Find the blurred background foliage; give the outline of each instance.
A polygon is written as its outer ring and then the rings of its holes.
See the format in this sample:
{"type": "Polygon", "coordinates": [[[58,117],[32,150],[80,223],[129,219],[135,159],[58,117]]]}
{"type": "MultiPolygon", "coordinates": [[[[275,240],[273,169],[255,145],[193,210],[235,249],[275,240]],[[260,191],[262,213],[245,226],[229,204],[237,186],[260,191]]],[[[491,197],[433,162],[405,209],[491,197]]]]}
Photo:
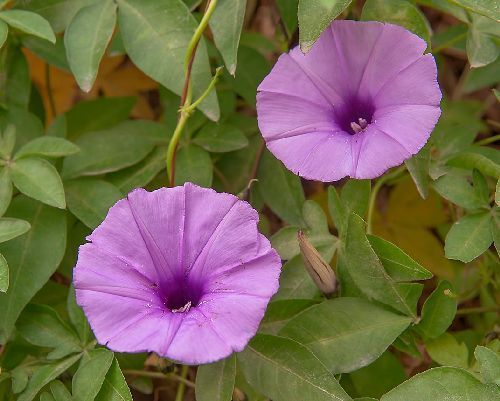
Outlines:
{"type": "Polygon", "coordinates": [[[98,347],[71,290],[71,276],[80,243],[105,218],[108,208],[135,187],[154,189],[168,184],[164,154],[176,124],[183,79],[183,59],[187,44],[207,1],[181,0],[21,0],[0,2],[0,215],[0,400],[131,400],[174,400],[180,386],[185,400],[228,400],[331,400],[343,391],[334,385],[336,378],[350,398],[336,399],[439,400],[449,392],[458,400],[498,400],[500,380],[499,327],[500,169],[499,139],[500,11],[495,0],[331,0],[220,0],[196,57],[193,80],[195,94],[204,90],[217,66],[226,66],[215,90],[189,119],[177,156],[176,185],[188,181],[244,197],[260,212],[260,226],[285,261],[279,291],[271,302],[258,336],[240,356],[182,373],[179,366],[153,355],[120,355],[98,347]],[[391,170],[375,182],[346,180],[329,185],[301,180],[285,169],[266,149],[258,130],[255,108],[256,88],[281,53],[298,44],[306,52],[333,18],[385,21],[401,25],[425,39],[438,64],[439,81],[444,94],[441,118],[425,148],[402,167],[391,170]],[[325,302],[304,269],[295,235],[300,228],[339,276],[341,297],[325,302]],[[312,339],[300,328],[312,326],[319,336],[312,339]]]}

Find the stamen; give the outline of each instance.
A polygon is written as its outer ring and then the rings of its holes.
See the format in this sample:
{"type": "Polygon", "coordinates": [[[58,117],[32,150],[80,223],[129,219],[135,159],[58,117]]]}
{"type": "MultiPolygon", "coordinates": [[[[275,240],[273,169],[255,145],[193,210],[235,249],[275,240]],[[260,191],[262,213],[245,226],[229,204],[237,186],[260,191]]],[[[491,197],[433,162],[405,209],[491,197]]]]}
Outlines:
{"type": "Polygon", "coordinates": [[[351,129],[355,132],[353,133],[358,133],[362,131],[363,129],[360,125],[354,122],[352,122],[350,123],[351,129]]]}
{"type": "Polygon", "coordinates": [[[190,309],[192,304],[190,300],[189,302],[184,305],[183,307],[176,309],[172,309],[172,312],[175,313],[181,313],[188,312],[190,309]]]}
{"type": "Polygon", "coordinates": [[[366,119],[362,118],[360,118],[358,119],[359,125],[362,129],[365,129],[366,128],[368,124],[366,119]]]}

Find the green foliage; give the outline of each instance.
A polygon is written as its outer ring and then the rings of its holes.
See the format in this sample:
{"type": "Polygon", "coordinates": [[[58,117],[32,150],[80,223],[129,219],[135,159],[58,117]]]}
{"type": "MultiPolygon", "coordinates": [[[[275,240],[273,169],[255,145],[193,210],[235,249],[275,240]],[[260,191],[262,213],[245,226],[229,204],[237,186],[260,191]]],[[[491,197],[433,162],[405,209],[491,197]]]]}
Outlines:
{"type": "Polygon", "coordinates": [[[0,401],[132,401],[132,391],[156,397],[165,389],[168,397],[186,385],[185,399],[195,396],[200,401],[266,401],[380,400],[385,401],[499,401],[500,369],[498,333],[500,222],[500,165],[497,116],[500,54],[499,7],[492,0],[370,0],[358,3],[347,0],[282,0],[270,1],[219,0],[196,49],[189,82],[192,94],[186,84],[186,50],[209,2],[198,0],[18,0],[0,3],[0,345],[0,401]],[[87,235],[102,222],[111,206],[139,186],[151,191],[167,185],[166,154],[180,115],[181,97],[196,101],[207,89],[217,67],[226,68],[195,110],[181,109],[189,116],[175,156],[175,185],[191,182],[247,199],[260,215],[259,226],[283,261],[279,290],[270,301],[257,333],[244,350],[214,363],[190,368],[185,378],[178,364],[150,354],[117,354],[98,344],[72,287],[72,269],[87,235]],[[403,26],[424,39],[437,62],[440,86],[443,92],[442,114],[427,144],[401,167],[373,180],[348,179],[329,185],[303,180],[290,172],[265,148],[256,117],[256,90],[280,54],[297,45],[307,53],[332,19],[376,20],[403,26]],[[305,266],[296,237],[301,230],[338,282],[331,300],[321,293],[305,266]]]}

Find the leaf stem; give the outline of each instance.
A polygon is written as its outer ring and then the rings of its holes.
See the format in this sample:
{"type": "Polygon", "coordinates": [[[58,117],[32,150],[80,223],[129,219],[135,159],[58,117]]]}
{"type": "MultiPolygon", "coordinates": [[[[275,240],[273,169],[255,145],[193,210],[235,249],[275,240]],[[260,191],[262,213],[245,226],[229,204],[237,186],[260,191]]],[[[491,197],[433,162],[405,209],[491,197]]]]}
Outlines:
{"type": "Polygon", "coordinates": [[[474,145],[481,146],[490,144],[500,140],[500,134],[499,134],[481,140],[476,142],[474,145]]]}
{"type": "Polygon", "coordinates": [[[497,306],[490,306],[478,307],[468,308],[458,309],[456,313],[456,315],[464,315],[480,313],[484,313],[495,312],[500,313],[500,305],[495,305],[497,306]]]}
{"type": "Polygon", "coordinates": [[[404,164],[392,172],[388,174],[383,176],[377,180],[373,186],[370,197],[368,212],[367,217],[367,234],[372,234],[373,228],[373,217],[376,201],[377,196],[379,191],[385,183],[393,179],[398,177],[400,174],[404,172],[406,168],[404,164]]]}
{"type": "Polygon", "coordinates": [[[47,63],[45,63],[45,85],[47,90],[47,94],[49,102],[50,110],[53,118],[56,118],[57,115],[55,103],[52,92],[51,78],[50,65],[47,63]]]}
{"type": "Polygon", "coordinates": [[[185,389],[186,385],[184,381],[187,377],[189,367],[187,365],[183,365],[181,371],[181,376],[184,380],[179,382],[179,384],[177,390],[175,401],[183,401],[184,397],[185,389]]]}
{"type": "Polygon", "coordinates": [[[186,386],[194,388],[196,384],[191,381],[176,374],[172,373],[165,374],[160,372],[155,372],[140,370],[123,370],[124,375],[135,376],[148,377],[154,379],[172,379],[179,382],[184,383],[186,386]]]}
{"type": "Polygon", "coordinates": [[[182,92],[179,110],[180,113],[177,125],[168,146],[167,153],[167,170],[169,183],[170,187],[175,185],[175,162],[178,145],[187,121],[193,111],[210,92],[215,85],[221,70],[217,69],[215,76],[210,83],[206,91],[202,94],[198,100],[191,104],[192,98],[191,74],[197,47],[203,33],[207,26],[211,16],[215,9],[218,0],[209,0],[205,12],[188,45],[185,57],[185,77],[184,86],[182,92]]]}

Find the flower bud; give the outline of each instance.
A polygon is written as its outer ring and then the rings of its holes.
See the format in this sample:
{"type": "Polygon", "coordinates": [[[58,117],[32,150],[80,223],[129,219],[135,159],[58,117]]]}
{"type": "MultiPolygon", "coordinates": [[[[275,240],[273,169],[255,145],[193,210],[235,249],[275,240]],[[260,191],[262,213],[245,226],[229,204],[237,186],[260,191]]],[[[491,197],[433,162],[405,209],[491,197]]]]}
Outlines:
{"type": "Polygon", "coordinates": [[[306,269],[316,285],[325,295],[328,298],[336,291],[336,279],[335,274],[331,267],[321,256],[318,252],[307,239],[302,231],[298,231],[298,240],[301,253],[306,269]]]}

